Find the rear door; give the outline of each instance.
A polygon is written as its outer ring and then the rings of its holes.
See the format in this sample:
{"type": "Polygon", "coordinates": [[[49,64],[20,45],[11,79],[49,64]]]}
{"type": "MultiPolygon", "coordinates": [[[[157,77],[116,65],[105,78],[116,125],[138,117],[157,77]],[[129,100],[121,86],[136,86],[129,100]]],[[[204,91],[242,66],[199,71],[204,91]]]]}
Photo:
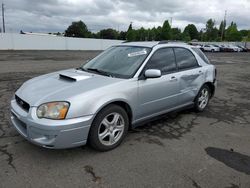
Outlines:
{"type": "Polygon", "coordinates": [[[162,74],[161,78],[143,79],[139,80],[139,108],[138,113],[139,119],[143,117],[150,116],[165,110],[170,109],[174,107],[179,103],[178,96],[180,94],[180,90],[178,74],[175,59],[174,52],[172,48],[161,48],[155,52],[147,63],[142,73],[142,74],[148,69],[157,69],[161,70],[162,74]]]}
{"type": "Polygon", "coordinates": [[[206,45],[204,45],[204,50],[206,51],[210,51],[211,50],[210,46],[206,45]]]}
{"type": "Polygon", "coordinates": [[[204,82],[205,78],[203,69],[198,63],[196,58],[192,52],[188,49],[187,48],[175,47],[174,50],[176,58],[177,67],[180,74],[179,80],[180,88],[180,94],[181,92],[180,99],[179,97],[181,103],[184,104],[192,102],[196,96],[201,86],[204,82]]]}

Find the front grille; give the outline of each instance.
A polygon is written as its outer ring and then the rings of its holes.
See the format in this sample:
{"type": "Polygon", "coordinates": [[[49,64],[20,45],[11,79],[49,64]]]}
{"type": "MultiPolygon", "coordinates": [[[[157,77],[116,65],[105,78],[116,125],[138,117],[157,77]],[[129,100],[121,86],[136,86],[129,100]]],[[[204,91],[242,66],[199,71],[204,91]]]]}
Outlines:
{"type": "Polygon", "coordinates": [[[30,105],[26,102],[20,98],[16,95],[15,94],[15,98],[18,105],[23,109],[28,112],[30,108],[30,105]]]}

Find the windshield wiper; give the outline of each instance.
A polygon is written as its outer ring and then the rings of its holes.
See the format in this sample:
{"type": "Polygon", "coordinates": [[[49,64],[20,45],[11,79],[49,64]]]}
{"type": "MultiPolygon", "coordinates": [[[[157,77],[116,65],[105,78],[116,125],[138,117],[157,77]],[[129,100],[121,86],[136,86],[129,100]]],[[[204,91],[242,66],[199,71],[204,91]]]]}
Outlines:
{"type": "Polygon", "coordinates": [[[76,70],[79,70],[86,71],[83,67],[77,67],[76,70]]]}
{"type": "Polygon", "coordinates": [[[103,75],[111,77],[112,77],[114,76],[109,73],[104,71],[103,71],[99,69],[93,68],[88,68],[86,69],[82,68],[82,70],[95,72],[100,74],[103,75]]]}

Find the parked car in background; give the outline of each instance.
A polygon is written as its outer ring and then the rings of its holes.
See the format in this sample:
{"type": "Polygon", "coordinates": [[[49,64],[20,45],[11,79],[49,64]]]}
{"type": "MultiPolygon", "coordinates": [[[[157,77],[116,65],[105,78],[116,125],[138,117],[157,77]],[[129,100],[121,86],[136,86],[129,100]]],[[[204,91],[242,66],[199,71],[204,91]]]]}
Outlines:
{"type": "Polygon", "coordinates": [[[247,48],[241,45],[237,45],[237,47],[241,48],[243,52],[247,52],[249,50],[247,48]]]}
{"type": "Polygon", "coordinates": [[[231,45],[231,44],[227,46],[230,50],[231,48],[233,52],[238,52],[242,51],[242,49],[234,45],[231,45]]]}
{"type": "MultiPolygon", "coordinates": [[[[111,47],[79,68],[64,70],[40,76],[25,82],[15,93],[11,101],[11,122],[19,133],[30,142],[43,147],[56,149],[65,148],[69,148],[84,145],[88,142],[93,148],[102,151],[107,151],[115,148],[122,142],[128,131],[129,127],[133,128],[145,121],[168,112],[189,107],[193,107],[196,111],[200,112],[204,110],[208,104],[215,91],[216,85],[216,71],[215,66],[211,64],[205,55],[196,47],[183,44],[164,43],[152,42],[133,42],[111,47]]],[[[214,46],[211,50],[218,51],[214,46]]]]}
{"type": "Polygon", "coordinates": [[[220,48],[213,45],[209,45],[208,44],[204,45],[200,48],[204,51],[215,52],[219,52],[220,50],[220,48]]]}
{"type": "Polygon", "coordinates": [[[220,53],[222,51],[221,47],[222,49],[221,45],[213,44],[211,45],[217,48],[219,48],[220,53]]]}
{"type": "Polygon", "coordinates": [[[190,44],[199,48],[203,51],[216,52],[220,51],[221,52],[246,52],[250,50],[245,47],[241,45],[235,45],[226,43],[222,44],[216,43],[218,44],[198,44],[192,43],[190,44]]]}
{"type": "Polygon", "coordinates": [[[223,52],[233,52],[235,51],[231,48],[230,48],[226,45],[220,45],[220,51],[223,52]]]}

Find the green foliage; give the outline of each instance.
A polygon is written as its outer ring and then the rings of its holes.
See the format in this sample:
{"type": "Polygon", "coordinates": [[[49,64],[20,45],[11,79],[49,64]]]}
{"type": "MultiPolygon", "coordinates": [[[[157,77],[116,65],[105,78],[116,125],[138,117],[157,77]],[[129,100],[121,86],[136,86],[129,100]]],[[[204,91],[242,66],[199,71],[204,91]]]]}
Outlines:
{"type": "Polygon", "coordinates": [[[167,19],[163,24],[161,31],[161,40],[171,40],[172,38],[171,27],[167,19]]]}
{"type": "Polygon", "coordinates": [[[248,30],[242,30],[238,31],[240,32],[242,37],[247,37],[249,32],[248,30]]]}
{"type": "Polygon", "coordinates": [[[232,22],[231,24],[227,29],[225,35],[225,39],[228,41],[240,41],[242,40],[242,36],[240,32],[238,31],[236,23],[232,22]]]}
{"type": "Polygon", "coordinates": [[[182,41],[188,42],[192,39],[191,38],[188,33],[184,32],[183,32],[181,37],[182,41]]]}
{"type": "Polygon", "coordinates": [[[250,29],[248,32],[247,41],[250,41],[250,29]]]}
{"type": "Polygon", "coordinates": [[[136,31],[132,28],[132,24],[131,22],[127,31],[126,38],[127,41],[135,41],[136,39],[136,31]]]}
{"type": "Polygon", "coordinates": [[[225,35],[226,23],[225,21],[221,21],[219,28],[218,35],[218,36],[220,39],[218,40],[223,41],[225,39],[225,35]]]}
{"type": "Polygon", "coordinates": [[[184,31],[185,35],[189,36],[191,40],[195,39],[199,39],[199,33],[195,25],[193,24],[189,24],[185,27],[184,31]]]}
{"type": "Polygon", "coordinates": [[[152,30],[152,40],[154,41],[158,41],[162,40],[161,37],[161,35],[162,29],[159,25],[156,29],[155,26],[152,30]]]}
{"type": "Polygon", "coordinates": [[[81,20],[77,22],[72,22],[72,23],[67,29],[65,32],[65,36],[70,37],[74,37],[83,38],[90,37],[91,33],[88,31],[87,27],[84,22],[82,22],[81,20]]]}
{"type": "Polygon", "coordinates": [[[118,37],[119,33],[115,30],[110,28],[108,29],[104,29],[99,32],[99,37],[103,39],[118,39],[118,37]]]}
{"type": "Polygon", "coordinates": [[[215,21],[211,19],[209,19],[206,24],[205,40],[206,41],[214,41],[218,39],[218,35],[219,31],[218,30],[215,26],[215,21]]]}
{"type": "Polygon", "coordinates": [[[182,34],[180,29],[178,28],[172,28],[171,32],[172,34],[172,40],[182,40],[182,34]]]}
{"type": "Polygon", "coordinates": [[[118,39],[121,40],[126,40],[126,36],[127,32],[121,31],[119,34],[118,39]]]}
{"type": "MultiPolygon", "coordinates": [[[[250,30],[242,30],[238,31],[236,23],[232,22],[230,26],[226,30],[226,24],[222,20],[218,30],[215,25],[215,20],[209,19],[206,23],[206,28],[198,31],[194,24],[188,24],[185,28],[183,32],[178,28],[171,28],[170,24],[169,24],[168,20],[164,21],[163,26],[160,26],[146,29],[142,27],[138,29],[134,29],[131,22],[129,26],[127,31],[122,31],[120,32],[112,28],[100,30],[100,31],[96,33],[92,33],[88,31],[87,27],[82,21],[74,22],[69,26],[65,32],[65,36],[74,37],[95,38],[112,39],[116,39],[130,41],[150,41],[173,40],[181,40],[187,42],[192,41],[190,40],[196,39],[202,41],[225,41],[223,40],[232,41],[250,41],[250,30]]],[[[56,33],[59,35],[61,33],[56,33]]]]}

